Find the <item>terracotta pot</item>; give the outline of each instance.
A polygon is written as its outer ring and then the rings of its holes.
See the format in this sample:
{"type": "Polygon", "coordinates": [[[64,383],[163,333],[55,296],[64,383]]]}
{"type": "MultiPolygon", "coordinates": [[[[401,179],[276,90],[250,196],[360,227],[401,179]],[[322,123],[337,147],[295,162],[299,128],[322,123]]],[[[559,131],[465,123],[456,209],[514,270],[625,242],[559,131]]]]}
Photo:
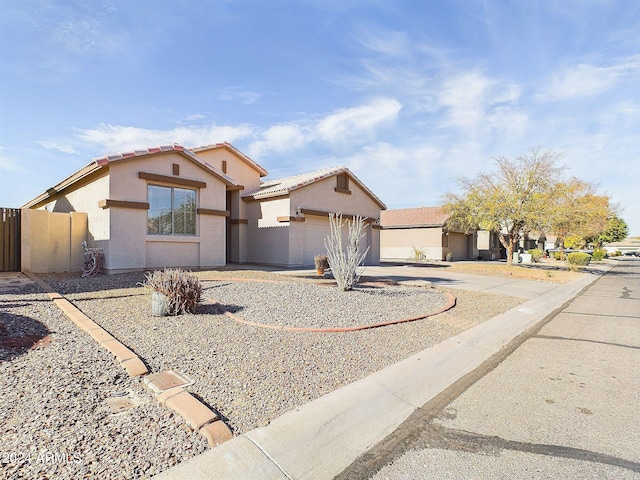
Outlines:
{"type": "Polygon", "coordinates": [[[317,268],[317,274],[319,275],[323,275],[325,270],[323,269],[325,268],[317,268]]]}

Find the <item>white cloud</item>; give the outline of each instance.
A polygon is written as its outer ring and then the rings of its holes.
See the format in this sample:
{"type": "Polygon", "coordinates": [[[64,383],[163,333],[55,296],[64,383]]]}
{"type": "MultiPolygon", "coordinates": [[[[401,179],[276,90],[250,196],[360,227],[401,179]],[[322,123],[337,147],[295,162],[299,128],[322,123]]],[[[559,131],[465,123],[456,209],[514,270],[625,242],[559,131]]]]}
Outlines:
{"type": "Polygon", "coordinates": [[[23,162],[16,160],[5,155],[3,151],[5,147],[0,147],[0,171],[4,170],[9,172],[22,173],[27,173],[21,166],[23,162]]]}
{"type": "Polygon", "coordinates": [[[244,105],[250,105],[256,103],[262,96],[262,94],[248,90],[245,90],[240,87],[227,87],[220,92],[218,96],[218,100],[237,102],[244,105]]]}
{"type": "Polygon", "coordinates": [[[380,54],[395,56],[400,56],[409,52],[409,44],[406,33],[380,29],[376,27],[375,31],[368,30],[366,31],[363,30],[355,35],[356,40],[368,50],[380,54]]]}
{"type": "Polygon", "coordinates": [[[79,138],[84,142],[100,146],[107,153],[131,150],[138,148],[145,148],[158,145],[178,143],[185,146],[195,146],[219,142],[233,142],[252,134],[252,129],[249,125],[229,126],[220,126],[214,125],[206,127],[180,127],[169,130],[154,130],[128,126],[101,124],[97,129],[80,130],[79,138]]]}
{"type": "Polygon", "coordinates": [[[475,71],[469,71],[452,77],[443,82],[439,98],[439,104],[447,108],[448,110],[446,123],[450,126],[454,126],[464,128],[474,128],[484,117],[488,100],[489,93],[495,82],[479,72],[475,71]]]}
{"type": "Polygon", "coordinates": [[[202,114],[191,114],[193,115],[189,115],[184,119],[187,121],[192,121],[201,120],[206,118],[206,115],[202,114]]]}
{"type": "Polygon", "coordinates": [[[373,101],[369,104],[338,110],[318,122],[314,129],[318,139],[332,143],[352,142],[364,136],[371,137],[375,130],[381,126],[390,124],[395,122],[402,107],[401,103],[394,99],[384,98],[373,101]]]}
{"type": "Polygon", "coordinates": [[[249,155],[253,157],[259,157],[267,152],[276,152],[280,153],[292,151],[303,146],[307,140],[300,125],[293,124],[281,124],[270,127],[261,134],[261,139],[250,144],[248,150],[249,155]]]}
{"type": "Polygon", "coordinates": [[[37,143],[46,149],[57,150],[64,153],[72,154],[76,154],[78,153],[75,148],[71,145],[67,143],[62,143],[50,141],[38,141],[37,143]]]}
{"type": "Polygon", "coordinates": [[[608,66],[599,66],[583,63],[566,66],[553,74],[546,80],[545,85],[537,96],[541,101],[559,101],[577,98],[591,97],[599,95],[614,87],[620,82],[633,75],[638,76],[640,61],[640,55],[635,55],[622,60],[616,64],[608,66]]]}

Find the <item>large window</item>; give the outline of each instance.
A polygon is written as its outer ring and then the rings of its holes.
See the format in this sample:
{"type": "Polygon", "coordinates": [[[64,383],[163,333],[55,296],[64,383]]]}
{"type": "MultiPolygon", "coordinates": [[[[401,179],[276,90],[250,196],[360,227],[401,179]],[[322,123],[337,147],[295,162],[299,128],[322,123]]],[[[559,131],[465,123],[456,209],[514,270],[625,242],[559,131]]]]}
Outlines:
{"type": "Polygon", "coordinates": [[[148,212],[147,230],[148,234],[165,235],[196,235],[196,190],[173,187],[168,187],[148,185],[148,202],[150,206],[148,212]]]}

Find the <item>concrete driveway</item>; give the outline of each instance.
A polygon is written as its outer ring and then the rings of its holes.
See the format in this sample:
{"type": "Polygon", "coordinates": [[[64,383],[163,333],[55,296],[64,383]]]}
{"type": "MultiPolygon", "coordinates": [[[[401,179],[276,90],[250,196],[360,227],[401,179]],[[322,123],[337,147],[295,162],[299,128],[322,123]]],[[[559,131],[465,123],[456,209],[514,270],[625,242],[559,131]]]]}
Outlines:
{"type": "Polygon", "coordinates": [[[557,288],[558,284],[548,282],[482,275],[451,272],[447,268],[430,266],[418,266],[410,264],[404,265],[383,265],[377,266],[366,266],[365,275],[391,278],[398,281],[416,279],[422,279],[430,281],[436,286],[449,287],[517,297],[530,299],[535,298],[557,288]]]}
{"type": "Polygon", "coordinates": [[[397,430],[345,470],[338,478],[374,478],[378,480],[393,478],[437,479],[460,478],[640,478],[640,374],[640,260],[624,259],[610,272],[585,290],[538,330],[533,332],[493,370],[482,373],[464,393],[451,392],[452,401],[425,405],[397,430]]]}

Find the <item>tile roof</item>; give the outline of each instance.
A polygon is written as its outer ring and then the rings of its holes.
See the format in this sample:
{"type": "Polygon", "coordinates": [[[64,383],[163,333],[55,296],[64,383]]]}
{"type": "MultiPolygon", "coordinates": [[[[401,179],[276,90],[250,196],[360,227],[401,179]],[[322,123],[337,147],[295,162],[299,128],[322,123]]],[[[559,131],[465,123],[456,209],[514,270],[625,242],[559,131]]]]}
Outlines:
{"type": "MultiPolygon", "coordinates": [[[[22,208],[30,208],[46,200],[51,197],[52,193],[60,192],[94,172],[114,162],[122,161],[138,157],[142,157],[167,152],[176,152],[198,164],[203,168],[222,180],[227,186],[234,187],[238,186],[236,182],[230,177],[212,165],[205,161],[190,150],[177,144],[154,147],[110,154],[94,158],[91,163],[82,168],[71,175],[45,192],[23,205],[22,208]]],[[[235,148],[231,149],[235,152],[235,148]]]]}
{"type": "Polygon", "coordinates": [[[369,195],[382,209],[386,209],[386,205],[345,166],[337,166],[324,169],[283,178],[263,181],[258,190],[244,194],[243,197],[250,197],[256,200],[276,196],[288,194],[293,191],[308,185],[341,173],[345,173],[369,195]]]}
{"type": "Polygon", "coordinates": [[[410,227],[441,226],[445,224],[447,216],[444,212],[443,207],[439,206],[433,207],[422,207],[381,211],[381,216],[380,223],[382,227],[410,227]]]}
{"type": "Polygon", "coordinates": [[[216,149],[221,148],[225,148],[229,150],[237,156],[246,163],[259,172],[261,177],[268,175],[268,172],[261,166],[245,154],[236,148],[228,142],[223,142],[221,143],[211,144],[193,147],[191,147],[188,149],[195,153],[202,151],[216,149]]]}
{"type": "Polygon", "coordinates": [[[171,145],[164,145],[145,149],[141,149],[125,152],[116,153],[94,158],[92,161],[100,167],[113,162],[130,159],[136,157],[140,157],[173,151],[183,155],[198,164],[224,181],[228,186],[237,186],[236,182],[230,177],[198,156],[191,150],[177,144],[171,145]]]}

